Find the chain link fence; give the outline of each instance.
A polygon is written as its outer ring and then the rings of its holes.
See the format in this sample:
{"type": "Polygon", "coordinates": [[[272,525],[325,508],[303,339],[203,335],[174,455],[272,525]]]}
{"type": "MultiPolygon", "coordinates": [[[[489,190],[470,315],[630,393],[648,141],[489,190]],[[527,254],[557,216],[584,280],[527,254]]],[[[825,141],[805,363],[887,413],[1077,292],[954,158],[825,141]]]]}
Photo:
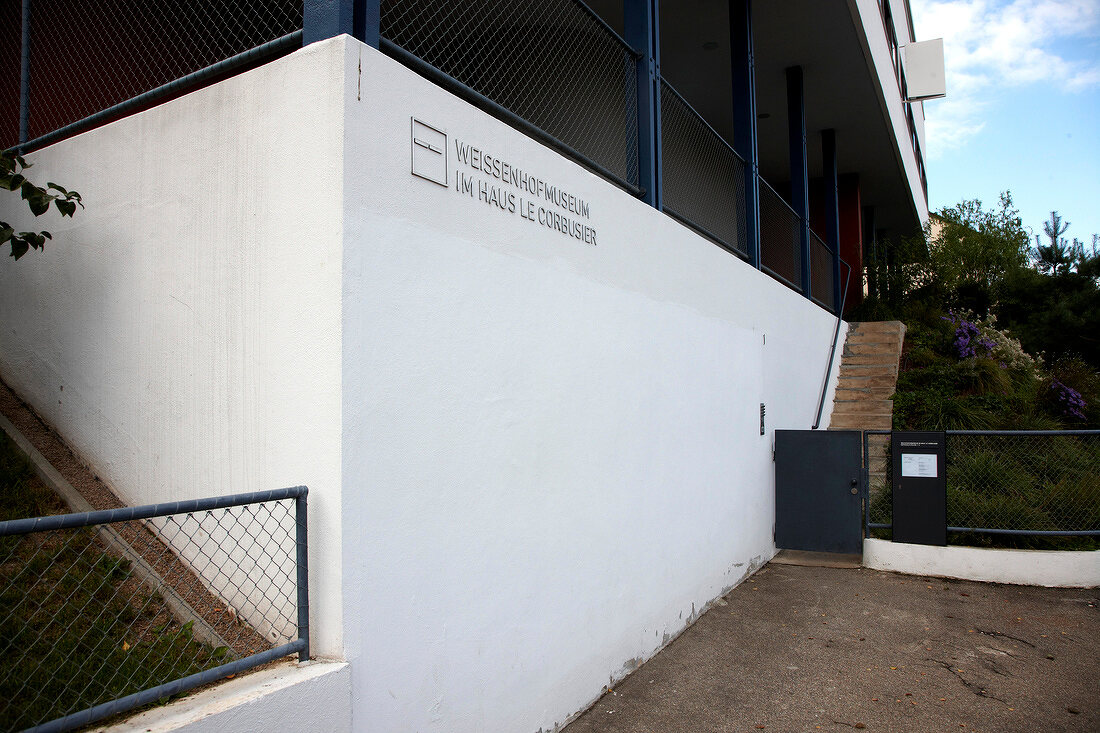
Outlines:
{"type": "Polygon", "coordinates": [[[6,729],[21,729],[53,721],[53,729],[72,729],[292,653],[308,657],[308,601],[305,595],[305,489],[299,488],[188,502],[0,522],[0,659],[0,724],[6,729]]]}
{"type": "Polygon", "coordinates": [[[947,436],[947,522],[949,531],[965,535],[1002,533],[1025,534],[1068,533],[1094,533],[1100,536],[1100,433],[1007,433],[948,431],[947,436]]]}
{"type": "Polygon", "coordinates": [[[745,164],[738,154],[668,82],[661,80],[663,205],[665,211],[744,257],[748,257],[748,239],[745,217],[745,164]]]}
{"type": "MultiPolygon", "coordinates": [[[[4,118],[0,124],[0,146],[9,147],[19,142],[19,94],[22,23],[29,21],[29,114],[28,139],[33,140],[188,75],[301,30],[304,21],[302,0],[164,0],[153,3],[138,3],[125,0],[98,0],[94,2],[74,2],[70,0],[30,0],[28,18],[23,17],[20,0],[0,0],[0,63],[3,69],[0,90],[4,118]]],[[[258,63],[294,49],[291,43],[269,54],[250,59],[250,63],[258,63]]]]}
{"type": "MultiPolygon", "coordinates": [[[[948,544],[1051,549],[1100,549],[1100,431],[946,431],[946,489],[948,544]]],[[[890,435],[867,431],[868,527],[871,536],[888,537],[893,523],[890,435]]]]}
{"type": "Polygon", "coordinates": [[[636,55],[618,34],[580,0],[382,0],[380,8],[380,29],[384,50],[407,53],[541,131],[598,166],[620,182],[636,188],[638,181],[636,55]]]}
{"type": "Polygon", "coordinates": [[[801,292],[801,240],[800,235],[801,219],[779,194],[762,178],[760,178],[759,195],[761,249],[760,256],[762,267],[801,292]]]}

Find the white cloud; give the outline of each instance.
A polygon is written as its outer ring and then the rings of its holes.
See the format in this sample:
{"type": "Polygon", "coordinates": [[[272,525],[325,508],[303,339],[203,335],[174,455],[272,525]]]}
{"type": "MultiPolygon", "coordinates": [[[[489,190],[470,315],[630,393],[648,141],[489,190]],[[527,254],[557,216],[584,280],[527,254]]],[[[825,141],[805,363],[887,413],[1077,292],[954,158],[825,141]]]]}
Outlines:
{"type": "Polygon", "coordinates": [[[1071,93],[1082,92],[1100,86],[1100,60],[1095,55],[1082,59],[1069,58],[1060,50],[1066,40],[1076,38],[1097,38],[1100,34],[1100,3],[1096,0],[911,0],[917,40],[943,37],[944,41],[948,98],[925,105],[930,157],[936,158],[963,144],[982,129],[981,113],[990,94],[995,90],[1031,84],[1049,84],[1071,93]]]}

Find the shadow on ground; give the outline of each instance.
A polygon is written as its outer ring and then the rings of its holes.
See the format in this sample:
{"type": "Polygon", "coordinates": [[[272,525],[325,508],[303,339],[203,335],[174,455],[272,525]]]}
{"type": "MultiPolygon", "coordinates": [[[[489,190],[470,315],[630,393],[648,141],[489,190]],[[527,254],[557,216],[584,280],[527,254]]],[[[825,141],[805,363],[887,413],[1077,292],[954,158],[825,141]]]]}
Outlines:
{"type": "Polygon", "coordinates": [[[1047,589],[906,576],[870,570],[779,565],[769,564],[729,594],[667,648],[614,688],[567,728],[565,733],[647,731],[845,731],[1100,731],[1100,593],[1096,590],[1047,589]]]}

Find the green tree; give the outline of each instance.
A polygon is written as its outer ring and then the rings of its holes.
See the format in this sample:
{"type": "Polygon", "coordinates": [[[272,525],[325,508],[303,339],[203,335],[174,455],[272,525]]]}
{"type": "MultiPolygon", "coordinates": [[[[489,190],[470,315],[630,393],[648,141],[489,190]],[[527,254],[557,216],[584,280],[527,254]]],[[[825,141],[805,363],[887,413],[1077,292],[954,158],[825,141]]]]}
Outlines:
{"type": "MultiPolygon", "coordinates": [[[[30,165],[20,156],[12,155],[7,152],[0,152],[0,188],[13,192],[19,191],[21,197],[35,216],[40,216],[48,211],[52,202],[61,215],[72,217],[78,205],[83,209],[83,204],[79,193],[67,190],[56,183],[48,182],[46,188],[36,185],[27,179],[25,174],[30,165]]],[[[53,238],[48,231],[32,231],[16,232],[13,227],[6,222],[0,220],[0,246],[10,242],[11,246],[11,256],[18,259],[31,249],[44,249],[45,241],[53,238]]]]}
{"type": "Polygon", "coordinates": [[[1071,244],[1062,235],[1069,229],[1070,221],[1064,221],[1057,211],[1050,211],[1051,218],[1043,224],[1044,233],[1049,241],[1048,245],[1043,245],[1039,235],[1035,235],[1036,246],[1034,256],[1036,267],[1042,273],[1056,276],[1068,273],[1084,256],[1083,244],[1075,237],[1071,244]]]}
{"type": "Polygon", "coordinates": [[[930,227],[928,235],[929,243],[928,280],[937,283],[950,304],[975,292],[989,296],[1008,274],[1019,270],[1027,266],[1030,250],[1030,238],[1013,203],[1010,191],[1001,192],[997,208],[984,209],[980,200],[965,200],[953,207],[942,209],[939,213],[942,223],[938,228],[930,227]]]}

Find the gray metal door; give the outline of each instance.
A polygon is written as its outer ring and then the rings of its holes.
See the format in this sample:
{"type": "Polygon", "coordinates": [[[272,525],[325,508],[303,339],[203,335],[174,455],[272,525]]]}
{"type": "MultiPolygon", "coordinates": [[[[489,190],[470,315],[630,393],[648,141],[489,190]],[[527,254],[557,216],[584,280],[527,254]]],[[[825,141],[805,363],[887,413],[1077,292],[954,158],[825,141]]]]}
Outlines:
{"type": "Polygon", "coordinates": [[[775,541],[778,548],[785,549],[843,553],[862,553],[861,489],[862,455],[861,433],[857,431],[776,430],[775,435],[775,487],[776,509],[775,541]]]}

